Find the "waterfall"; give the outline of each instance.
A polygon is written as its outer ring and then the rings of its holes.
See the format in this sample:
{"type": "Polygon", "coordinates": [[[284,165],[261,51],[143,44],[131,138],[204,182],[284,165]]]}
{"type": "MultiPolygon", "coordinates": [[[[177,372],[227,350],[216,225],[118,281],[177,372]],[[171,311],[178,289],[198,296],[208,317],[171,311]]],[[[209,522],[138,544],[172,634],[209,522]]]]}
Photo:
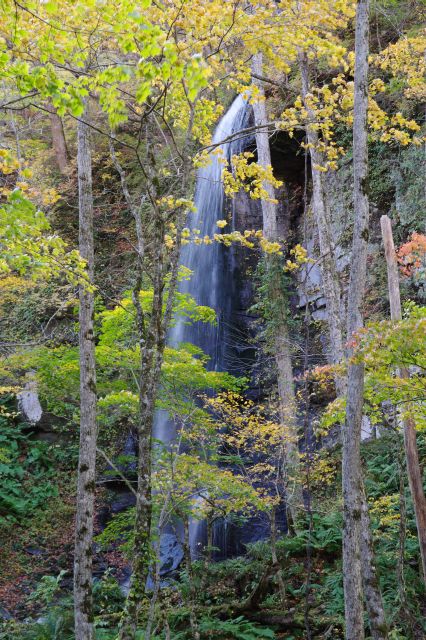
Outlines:
{"type": "MultiPolygon", "coordinates": [[[[173,345],[183,342],[190,342],[200,347],[210,358],[210,368],[214,370],[223,370],[226,345],[225,335],[230,313],[230,275],[226,271],[223,246],[215,242],[210,245],[198,245],[191,242],[183,248],[181,262],[193,272],[191,279],[181,284],[180,291],[192,295],[198,304],[209,306],[216,311],[218,325],[214,326],[201,322],[188,325],[182,320],[177,323],[170,333],[169,343],[173,345]]],[[[221,177],[223,166],[217,155],[212,155],[210,164],[198,172],[195,194],[196,212],[190,216],[189,227],[200,230],[200,237],[207,235],[211,237],[220,230],[217,226],[217,220],[225,218],[225,196],[221,177]]],[[[215,131],[212,143],[217,144],[243,128],[247,120],[249,109],[247,103],[242,97],[238,95],[220,121],[215,131]]],[[[225,158],[229,160],[232,154],[240,152],[245,140],[238,140],[221,146],[225,158]]],[[[227,230],[232,230],[228,225],[227,230]]]]}
{"type": "MultiPolygon", "coordinates": [[[[192,343],[201,348],[210,358],[208,366],[211,370],[226,370],[225,359],[227,347],[227,332],[231,322],[232,302],[232,274],[227,271],[226,258],[226,249],[216,241],[209,245],[198,245],[192,242],[182,248],[181,263],[192,271],[192,279],[183,281],[180,286],[180,291],[191,295],[198,304],[208,306],[216,310],[217,324],[213,326],[202,322],[186,324],[183,319],[178,320],[168,336],[169,345],[176,346],[182,342],[192,343]]],[[[212,154],[209,165],[200,169],[198,173],[195,194],[195,203],[196,211],[190,217],[188,224],[189,228],[199,230],[201,239],[206,235],[211,237],[220,230],[217,226],[217,220],[225,218],[225,196],[221,177],[223,166],[216,154],[212,154]]],[[[217,144],[245,127],[249,116],[249,106],[242,96],[238,96],[233,102],[218,124],[214,134],[212,143],[217,144]]],[[[193,519],[190,524],[190,541],[192,556],[197,557],[205,537],[205,523],[193,519]]],[[[166,411],[158,411],[154,429],[155,437],[165,443],[170,443],[172,430],[166,411]]],[[[240,153],[247,143],[246,138],[221,145],[224,157],[229,160],[232,154],[240,153]]],[[[229,225],[226,230],[232,230],[229,225]]]]}

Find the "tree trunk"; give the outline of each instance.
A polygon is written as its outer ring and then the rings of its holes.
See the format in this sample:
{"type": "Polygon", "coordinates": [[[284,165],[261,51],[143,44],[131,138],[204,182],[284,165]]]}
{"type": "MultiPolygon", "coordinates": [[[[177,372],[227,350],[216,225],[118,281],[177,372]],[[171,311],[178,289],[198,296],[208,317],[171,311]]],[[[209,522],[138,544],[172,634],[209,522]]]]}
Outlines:
{"type": "MultiPolygon", "coordinates": [[[[92,640],[93,636],[92,571],[92,545],[93,531],[97,432],[96,421],[96,379],[94,329],[94,293],[81,284],[80,291],[79,328],[80,368],[80,441],[78,471],[74,569],[74,590],[75,634],[76,640],[92,640]]],[[[86,260],[89,280],[92,284],[94,277],[93,203],[92,190],[92,176],[89,126],[79,121],[77,136],[78,153],[77,157],[79,197],[79,249],[82,257],[86,260]]],[[[84,120],[89,119],[88,106],[86,102],[84,120]]]]}
{"type": "Polygon", "coordinates": [[[131,196],[125,172],[119,162],[111,138],[110,143],[111,158],[120,177],[123,194],[134,219],[137,241],[137,277],[132,296],[135,311],[140,353],[139,384],[138,464],[137,470],[138,482],[134,531],[134,549],[131,582],[119,633],[120,640],[134,640],[137,631],[139,614],[145,597],[145,588],[150,566],[152,509],[151,480],[152,433],[155,410],[155,402],[165,345],[165,340],[172,309],[172,302],[177,284],[181,231],[183,224],[183,215],[177,225],[176,247],[170,263],[169,297],[163,315],[163,294],[167,269],[164,252],[164,223],[158,210],[154,209],[156,237],[153,242],[153,301],[149,326],[145,328],[145,320],[139,296],[141,291],[145,251],[145,240],[141,214],[141,206],[136,206],[131,196]]]}
{"type": "MultiPolygon", "coordinates": [[[[307,101],[307,97],[310,91],[308,62],[306,54],[299,55],[302,85],[302,97],[308,116],[308,124],[306,130],[311,159],[312,189],[312,210],[318,231],[322,282],[322,288],[326,300],[327,316],[327,321],[329,332],[329,343],[330,359],[332,364],[338,364],[344,360],[344,346],[342,319],[342,309],[339,276],[337,271],[335,249],[332,234],[330,216],[325,197],[322,175],[318,167],[324,165],[324,159],[318,148],[319,139],[317,131],[309,124],[314,122],[315,116],[307,101]]],[[[345,393],[346,383],[343,377],[336,375],[335,380],[338,395],[345,393]]]]}
{"type": "Polygon", "coordinates": [[[280,596],[281,604],[284,607],[286,603],[286,591],[281,568],[278,560],[276,544],[277,540],[276,510],[276,507],[274,506],[271,512],[271,548],[272,566],[276,569],[277,573],[276,573],[280,596]]]}
{"type": "MultiPolygon", "coordinates": [[[[152,510],[151,477],[152,430],[155,410],[155,399],[157,382],[154,378],[155,345],[157,338],[156,334],[147,337],[147,344],[145,344],[143,327],[138,326],[141,355],[141,361],[139,375],[139,410],[138,433],[138,461],[137,470],[138,480],[134,530],[134,544],[131,581],[120,631],[120,640],[133,640],[136,635],[139,616],[145,597],[145,589],[149,571],[151,554],[151,530],[152,510]]],[[[154,319],[161,314],[162,300],[158,293],[154,291],[151,327],[155,323],[154,319]]],[[[137,289],[133,297],[139,319],[140,309],[139,292],[137,289]]],[[[156,267],[161,269],[161,263],[156,267]]]]}
{"type": "Polygon", "coordinates": [[[407,528],[406,517],[405,482],[405,468],[404,461],[400,445],[399,439],[395,437],[395,448],[398,461],[399,479],[399,513],[400,517],[399,528],[399,543],[398,566],[397,571],[400,608],[401,614],[403,618],[410,625],[412,633],[412,627],[410,613],[407,599],[405,579],[405,555],[407,528]]]}
{"type": "Polygon", "coordinates": [[[67,170],[69,157],[64,132],[62,120],[58,115],[55,108],[49,103],[47,103],[47,109],[49,112],[52,140],[52,144],[55,154],[57,164],[61,174],[65,174],[67,170]]]}
{"type": "Polygon", "coordinates": [[[388,632],[380,589],[375,564],[374,549],[369,516],[367,499],[365,493],[364,487],[362,487],[363,491],[361,497],[361,563],[363,586],[371,634],[373,640],[386,640],[388,636],[388,632]]]}
{"type": "MultiPolygon", "coordinates": [[[[362,579],[361,570],[361,537],[362,477],[360,452],[361,427],[363,404],[364,382],[364,366],[349,361],[347,395],[346,417],[342,440],[343,539],[343,575],[345,602],[345,635],[347,640],[363,640],[364,636],[362,579]]],[[[368,80],[368,60],[369,0],[358,0],[356,18],[355,56],[354,117],[353,131],[354,199],[354,224],[348,297],[348,339],[352,341],[354,333],[362,326],[362,313],[361,308],[364,295],[366,275],[369,210],[367,187],[368,163],[367,134],[368,80]]],[[[349,347],[349,357],[353,353],[349,347]]]]}
{"type": "Polygon", "coordinates": [[[190,623],[193,640],[201,640],[195,613],[195,606],[196,592],[194,583],[189,536],[189,523],[188,516],[184,515],[183,517],[184,531],[183,550],[184,552],[185,564],[187,572],[189,585],[189,601],[190,623]]]}
{"type": "MultiPolygon", "coordinates": [[[[423,570],[423,577],[426,585],[426,501],[423,486],[422,472],[419,459],[416,436],[416,426],[412,417],[408,416],[403,420],[404,440],[408,480],[415,513],[419,544],[423,570]]],[[[399,277],[390,219],[386,216],[381,216],[381,226],[387,264],[389,297],[392,321],[400,321],[402,317],[399,284],[399,277]]],[[[400,367],[399,374],[401,378],[409,379],[410,373],[406,367],[400,367]]]]}
{"type": "MultiPolygon", "coordinates": [[[[206,519],[207,537],[207,548],[205,558],[206,573],[213,560],[213,520],[210,516],[206,519]]],[[[207,578],[207,572],[206,575],[207,578]]]]}
{"type": "MultiPolygon", "coordinates": [[[[276,304],[277,309],[274,332],[274,353],[278,374],[278,389],[280,409],[280,419],[285,431],[283,436],[284,464],[287,478],[286,487],[287,506],[293,523],[297,522],[300,513],[303,508],[303,496],[299,470],[298,434],[296,420],[296,401],[294,389],[289,336],[287,322],[284,296],[279,284],[279,279],[272,274],[277,267],[280,271],[280,265],[276,265],[276,258],[269,256],[266,261],[267,269],[271,275],[270,295],[276,304]]],[[[258,158],[258,163],[262,166],[271,166],[271,160],[268,131],[264,126],[267,122],[266,108],[264,99],[254,101],[253,107],[255,127],[263,127],[256,129],[256,142],[258,158]]],[[[262,200],[263,234],[267,240],[274,241],[278,240],[277,219],[277,208],[275,202],[267,200],[262,200]]],[[[263,84],[261,80],[263,69],[262,54],[258,53],[253,58],[252,66],[253,80],[253,85],[257,87],[260,95],[264,97],[263,84]]],[[[271,184],[264,182],[263,187],[272,201],[275,197],[274,189],[271,184]]]]}

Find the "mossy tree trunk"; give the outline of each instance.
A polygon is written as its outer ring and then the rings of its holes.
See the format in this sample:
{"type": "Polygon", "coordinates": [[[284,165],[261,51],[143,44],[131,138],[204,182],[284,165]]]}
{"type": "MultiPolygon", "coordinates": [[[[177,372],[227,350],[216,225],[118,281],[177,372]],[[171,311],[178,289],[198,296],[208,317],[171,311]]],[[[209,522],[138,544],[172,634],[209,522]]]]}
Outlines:
{"type": "MultiPolygon", "coordinates": [[[[350,363],[348,367],[348,379],[346,417],[342,440],[343,528],[343,574],[345,609],[345,640],[363,640],[364,635],[362,577],[361,570],[361,503],[362,487],[360,446],[364,383],[364,368],[362,364],[350,363]]],[[[367,192],[367,176],[368,166],[366,121],[368,98],[368,38],[369,0],[359,0],[357,7],[356,32],[355,95],[353,135],[354,175],[354,224],[348,297],[348,340],[362,325],[362,314],[361,307],[365,290],[369,210],[369,204],[367,192]]]]}
{"type": "MultiPolygon", "coordinates": [[[[387,634],[382,604],[373,562],[373,554],[361,464],[360,449],[364,391],[364,365],[350,361],[354,347],[349,346],[346,416],[342,441],[343,535],[343,576],[345,600],[345,635],[347,640],[360,640],[364,639],[363,602],[363,578],[371,629],[375,638],[384,638],[387,634]]],[[[354,223],[348,296],[347,334],[350,345],[356,333],[363,325],[362,307],[365,291],[369,225],[367,119],[368,97],[369,15],[369,0],[358,0],[356,16],[353,140],[353,185],[354,223]]]]}
{"type": "MultiPolygon", "coordinates": [[[[80,437],[78,471],[74,566],[74,592],[75,634],[76,640],[92,640],[94,634],[93,626],[92,579],[92,555],[95,485],[97,428],[96,423],[96,383],[94,321],[94,293],[81,284],[80,289],[79,332],[80,385],[80,437]]],[[[92,192],[92,173],[89,126],[79,120],[77,135],[77,156],[79,199],[79,249],[82,257],[86,260],[89,281],[93,283],[94,277],[93,201],[92,192]]],[[[87,121],[89,117],[87,101],[82,120],[87,121]]]]}

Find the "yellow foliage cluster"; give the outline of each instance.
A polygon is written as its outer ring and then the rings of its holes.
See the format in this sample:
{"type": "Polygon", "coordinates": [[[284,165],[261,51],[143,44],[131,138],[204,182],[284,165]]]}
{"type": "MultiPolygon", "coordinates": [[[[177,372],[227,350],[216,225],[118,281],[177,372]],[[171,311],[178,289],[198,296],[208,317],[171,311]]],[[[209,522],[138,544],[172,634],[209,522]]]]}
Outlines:
{"type": "Polygon", "coordinates": [[[22,296],[30,289],[35,287],[35,283],[33,281],[14,275],[8,273],[0,278],[0,309],[5,308],[10,305],[13,305],[22,300],[22,296]]]}
{"type": "Polygon", "coordinates": [[[273,477],[276,472],[276,465],[274,461],[279,453],[285,434],[283,426],[269,417],[265,406],[256,404],[250,400],[233,391],[220,392],[216,397],[204,397],[204,405],[216,418],[221,440],[225,449],[241,457],[241,472],[254,483],[268,476],[273,477]]]}
{"type": "Polygon", "coordinates": [[[167,211],[174,211],[178,209],[183,207],[189,211],[195,211],[195,206],[192,200],[185,198],[176,198],[172,195],[168,195],[161,198],[157,199],[157,205],[167,211]]]}
{"type": "Polygon", "coordinates": [[[55,204],[61,197],[54,188],[41,188],[33,179],[33,171],[26,160],[22,158],[18,158],[15,151],[4,148],[0,150],[0,173],[4,176],[11,176],[15,174],[13,184],[7,182],[0,190],[0,194],[6,198],[11,194],[14,189],[18,189],[32,200],[40,206],[46,207],[55,204]]]}
{"type": "Polygon", "coordinates": [[[308,257],[308,253],[306,249],[300,244],[296,244],[290,251],[291,259],[286,259],[285,271],[292,272],[298,270],[302,265],[312,261],[312,259],[308,257]]]}
{"type": "Polygon", "coordinates": [[[413,37],[402,37],[396,42],[390,45],[380,53],[371,57],[371,62],[378,68],[391,74],[399,79],[405,85],[404,94],[409,99],[426,100],[426,61],[425,57],[426,43],[426,30],[420,34],[413,37]]]}
{"type": "MultiPolygon", "coordinates": [[[[278,128],[287,130],[290,136],[294,135],[295,129],[308,126],[319,134],[319,139],[315,149],[324,157],[324,164],[315,166],[318,170],[324,172],[337,169],[337,160],[346,153],[346,149],[337,145],[334,139],[336,134],[336,127],[341,124],[350,128],[353,123],[353,94],[354,88],[353,81],[341,73],[333,78],[332,82],[321,87],[315,87],[306,97],[304,105],[301,96],[297,97],[292,107],[286,109],[281,115],[278,128]]],[[[405,146],[411,144],[420,145],[425,140],[417,134],[420,130],[420,126],[412,119],[405,118],[401,112],[389,115],[385,110],[381,108],[373,96],[386,91],[386,85],[379,77],[370,82],[369,92],[368,123],[370,130],[371,137],[385,143],[395,143],[405,146]]],[[[308,148],[312,145],[303,143],[304,148],[308,148]]]]}
{"type": "Polygon", "coordinates": [[[19,170],[20,166],[19,160],[7,149],[0,149],[0,172],[4,174],[4,175],[8,175],[14,172],[19,170]]]}
{"type": "Polygon", "coordinates": [[[252,199],[261,199],[277,203],[276,199],[272,198],[266,187],[266,185],[276,188],[282,185],[282,182],[274,178],[272,166],[262,166],[251,161],[255,155],[251,152],[245,152],[231,157],[231,170],[224,168],[222,175],[225,193],[229,196],[233,196],[242,189],[248,193],[252,199]]]}
{"type": "Polygon", "coordinates": [[[280,424],[268,418],[266,414],[266,409],[264,405],[257,405],[252,401],[233,391],[225,391],[213,397],[205,397],[204,404],[230,428],[223,435],[225,442],[239,450],[248,445],[253,451],[262,452],[267,452],[268,448],[276,445],[280,442],[282,435],[282,428],[280,424]]]}
{"type": "Polygon", "coordinates": [[[392,530],[399,526],[400,517],[399,508],[399,494],[387,494],[369,502],[369,510],[370,514],[373,518],[378,520],[382,535],[390,535],[392,530]]]}
{"type": "MultiPolygon", "coordinates": [[[[182,231],[182,245],[186,245],[192,242],[197,245],[208,245],[217,242],[229,247],[233,244],[238,244],[247,248],[252,249],[259,247],[265,254],[276,254],[281,255],[283,251],[283,247],[279,242],[269,241],[264,236],[262,230],[246,230],[242,232],[236,230],[225,233],[214,233],[213,236],[205,235],[201,237],[199,229],[185,227],[182,231]]],[[[294,268],[298,268],[302,264],[309,261],[306,251],[301,245],[296,245],[290,254],[295,256],[294,268]]],[[[170,249],[175,245],[176,231],[175,225],[171,224],[169,227],[169,232],[165,234],[164,239],[166,247],[170,249]]],[[[228,223],[226,220],[218,220],[216,224],[220,229],[224,229],[228,223]]]]}
{"type": "Polygon", "coordinates": [[[321,487],[327,487],[333,484],[335,480],[339,466],[339,462],[329,451],[325,450],[323,451],[307,454],[303,452],[300,456],[301,462],[303,462],[305,466],[305,470],[309,469],[309,478],[306,472],[305,479],[305,484],[309,482],[310,488],[314,485],[321,487]]]}

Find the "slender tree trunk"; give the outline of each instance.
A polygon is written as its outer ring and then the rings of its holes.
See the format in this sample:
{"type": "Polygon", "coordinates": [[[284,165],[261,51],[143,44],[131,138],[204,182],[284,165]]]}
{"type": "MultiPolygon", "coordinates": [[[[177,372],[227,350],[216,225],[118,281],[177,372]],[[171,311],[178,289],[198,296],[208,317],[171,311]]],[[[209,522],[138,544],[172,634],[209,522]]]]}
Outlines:
{"type": "MultiPolygon", "coordinates": [[[[362,576],[361,571],[361,510],[363,493],[360,448],[364,385],[364,366],[349,361],[347,395],[346,417],[342,441],[343,536],[343,575],[345,602],[345,632],[347,640],[364,640],[362,576]]],[[[368,166],[367,131],[368,83],[368,54],[369,0],[358,0],[356,18],[353,147],[354,181],[354,224],[348,297],[348,339],[352,341],[354,333],[362,326],[362,304],[365,290],[368,237],[369,205],[367,188],[368,166]]],[[[351,347],[348,356],[352,355],[351,347]]]]}
{"type": "MultiPolygon", "coordinates": [[[[155,403],[166,341],[166,336],[172,312],[172,304],[177,284],[182,228],[186,217],[185,213],[178,214],[176,244],[169,264],[166,260],[164,244],[164,222],[159,211],[155,206],[155,189],[151,183],[149,189],[152,195],[151,202],[154,206],[155,226],[155,237],[152,242],[153,282],[153,300],[149,325],[145,327],[145,320],[139,296],[142,284],[143,264],[145,253],[145,239],[141,216],[141,207],[135,206],[129,190],[126,174],[119,162],[111,139],[110,150],[113,163],[120,177],[123,194],[134,219],[137,239],[137,253],[138,273],[132,297],[136,312],[136,318],[140,352],[139,389],[138,462],[138,482],[134,531],[134,547],[131,582],[119,633],[120,640],[133,640],[136,635],[139,616],[145,597],[145,588],[150,568],[152,507],[151,480],[152,434],[155,410],[155,403]],[[166,308],[163,314],[163,296],[165,284],[165,275],[170,272],[166,308]]],[[[186,189],[189,172],[189,164],[184,168],[183,183],[183,190],[186,189]]]]}
{"type": "Polygon", "coordinates": [[[361,565],[363,586],[370,629],[373,640],[385,640],[388,636],[388,632],[380,589],[375,564],[374,548],[369,516],[367,499],[364,488],[362,485],[361,506],[361,565]]]}
{"type": "Polygon", "coordinates": [[[158,541],[153,545],[155,556],[155,569],[153,578],[154,584],[148,613],[148,617],[144,640],[151,640],[151,636],[155,617],[155,609],[161,589],[161,577],[160,573],[161,565],[160,544],[161,538],[161,530],[159,530],[159,534],[158,541]]]}
{"type": "MultiPolygon", "coordinates": [[[[403,421],[404,441],[407,471],[411,495],[414,507],[423,572],[423,578],[426,585],[426,501],[423,486],[422,472],[419,459],[416,435],[416,426],[412,416],[407,416],[403,421]]],[[[382,234],[384,243],[387,266],[389,296],[391,312],[391,319],[396,322],[402,319],[400,297],[398,269],[393,239],[391,222],[388,216],[381,216],[381,222],[382,234]]],[[[402,366],[399,371],[400,378],[409,379],[410,375],[408,368],[402,366]]]]}
{"type": "MultiPolygon", "coordinates": [[[[120,640],[132,640],[136,635],[138,626],[139,614],[145,600],[145,589],[149,571],[151,554],[151,531],[152,509],[151,480],[152,452],[152,432],[155,408],[155,401],[157,382],[154,378],[154,360],[156,356],[156,344],[158,340],[155,331],[156,319],[161,318],[162,300],[158,291],[154,291],[154,295],[150,331],[145,341],[145,332],[141,323],[142,313],[139,296],[139,290],[135,290],[133,298],[137,312],[140,349],[139,394],[138,449],[138,463],[137,468],[138,480],[134,532],[134,548],[132,562],[132,573],[129,592],[120,630],[120,640]]],[[[161,263],[157,262],[157,269],[161,269],[161,263]]]]}
{"type": "Polygon", "coordinates": [[[120,628],[119,640],[134,640],[137,631],[139,615],[145,599],[145,588],[150,566],[151,546],[152,498],[151,492],[152,444],[152,435],[156,397],[166,343],[166,336],[172,312],[172,302],[176,290],[182,229],[185,215],[181,214],[178,218],[176,244],[169,271],[165,262],[163,237],[164,230],[161,218],[157,217],[157,221],[155,231],[157,235],[152,244],[152,258],[154,266],[153,283],[153,299],[149,327],[145,330],[142,310],[139,297],[141,278],[138,279],[138,286],[133,293],[133,301],[136,309],[140,349],[139,394],[138,457],[138,481],[134,531],[134,547],[130,588],[120,628]],[[168,300],[163,314],[163,297],[166,273],[171,273],[168,288],[168,300]]]}
{"type": "MultiPolygon", "coordinates": [[[[253,75],[252,82],[254,86],[258,89],[259,99],[255,100],[253,105],[254,119],[256,130],[256,143],[258,160],[258,164],[262,166],[267,166],[271,165],[271,158],[268,131],[266,127],[268,121],[267,118],[263,82],[258,78],[263,76],[263,57],[261,53],[257,53],[253,58],[252,63],[252,71],[253,75]]],[[[262,186],[267,193],[269,200],[262,200],[263,231],[265,238],[272,241],[276,241],[278,236],[277,217],[276,205],[273,201],[275,198],[275,192],[272,184],[265,182],[262,186]]]]}
{"type": "Polygon", "coordinates": [[[207,535],[207,551],[205,556],[205,560],[206,572],[208,569],[213,560],[213,519],[209,516],[206,521],[207,535]]]}
{"type": "Polygon", "coordinates": [[[49,103],[47,103],[47,109],[49,112],[50,123],[53,149],[55,153],[56,161],[61,174],[65,174],[67,170],[69,158],[63,126],[62,119],[58,115],[55,108],[49,103]]]}
{"type": "MultiPolygon", "coordinates": [[[[274,257],[270,256],[267,260],[267,268],[271,279],[270,295],[274,300],[277,310],[274,320],[274,353],[278,374],[278,389],[280,409],[280,419],[285,431],[283,438],[284,461],[286,481],[287,506],[292,519],[295,524],[303,507],[303,495],[300,480],[299,465],[298,434],[296,420],[296,401],[294,389],[289,335],[287,322],[284,296],[277,276],[280,272],[280,266],[276,265],[274,257]]],[[[258,163],[262,166],[271,166],[271,158],[268,132],[264,126],[267,122],[265,101],[261,99],[253,103],[254,119],[256,128],[256,140],[258,163]]],[[[277,210],[274,189],[271,184],[267,183],[262,185],[268,194],[269,200],[262,200],[263,233],[267,240],[274,241],[278,240],[277,219],[277,210]]],[[[262,54],[258,53],[253,58],[252,66],[253,84],[258,88],[260,95],[264,97],[263,84],[260,79],[263,74],[263,67],[262,54]]]]}
{"type": "Polygon", "coordinates": [[[201,640],[195,613],[195,605],[196,593],[192,565],[189,535],[189,523],[188,516],[184,515],[183,517],[184,531],[184,537],[183,546],[186,569],[187,570],[189,586],[189,601],[190,623],[193,640],[201,640]]]}
{"type": "Polygon", "coordinates": [[[399,527],[399,542],[398,565],[397,569],[399,598],[401,613],[404,619],[411,625],[410,614],[407,599],[405,579],[405,554],[407,529],[406,522],[406,509],[405,486],[405,465],[400,445],[399,438],[395,437],[395,448],[398,461],[399,479],[399,514],[400,518],[399,527]]]}
{"type": "Polygon", "coordinates": [[[276,569],[276,573],[280,596],[281,601],[281,605],[284,606],[286,602],[286,591],[281,568],[278,560],[276,544],[277,540],[276,510],[276,507],[273,507],[271,513],[271,554],[273,567],[276,569]]]}
{"type": "MultiPolygon", "coordinates": [[[[320,264],[321,268],[323,291],[326,300],[327,314],[327,321],[329,332],[329,341],[330,359],[333,364],[338,364],[344,360],[344,345],[342,315],[341,295],[338,271],[337,272],[335,249],[332,234],[330,216],[325,197],[322,174],[318,167],[323,166],[325,161],[318,148],[319,139],[317,131],[310,125],[316,120],[307,98],[310,91],[308,59],[305,53],[299,55],[302,85],[302,97],[309,121],[306,130],[311,160],[312,188],[312,209],[318,232],[321,260],[320,264]]],[[[337,391],[340,396],[346,389],[346,382],[342,376],[335,375],[335,380],[337,391]]]]}
{"type": "MultiPolygon", "coordinates": [[[[75,632],[76,640],[93,640],[92,569],[92,554],[97,430],[96,423],[96,380],[94,326],[94,293],[81,285],[80,292],[79,329],[80,385],[80,440],[77,487],[77,503],[74,564],[74,590],[75,632]]],[[[79,247],[81,255],[87,262],[89,281],[93,282],[94,274],[93,205],[91,156],[89,134],[89,127],[81,121],[78,124],[77,141],[78,151],[79,223],[79,247]]],[[[89,118],[88,107],[86,102],[84,121],[89,118]]]]}

